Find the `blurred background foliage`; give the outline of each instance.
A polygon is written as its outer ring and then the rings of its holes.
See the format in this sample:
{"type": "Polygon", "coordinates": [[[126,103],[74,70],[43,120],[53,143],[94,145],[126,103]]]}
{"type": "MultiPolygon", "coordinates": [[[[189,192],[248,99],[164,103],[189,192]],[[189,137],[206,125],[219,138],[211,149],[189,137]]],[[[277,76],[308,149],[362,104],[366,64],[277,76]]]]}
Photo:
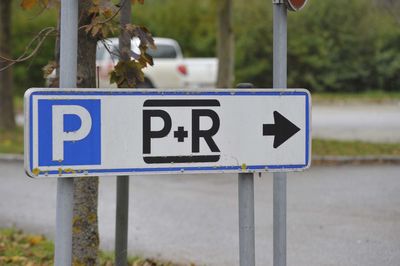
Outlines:
{"type": "MultiPolygon", "coordinates": [[[[20,1],[13,1],[12,14],[12,29],[11,46],[13,58],[16,58],[22,54],[28,44],[38,33],[42,29],[46,27],[52,26],[56,27],[57,23],[57,13],[55,10],[41,11],[37,9],[30,11],[24,11],[20,6],[20,1]]],[[[23,95],[23,94],[27,88],[34,87],[44,86],[44,81],[42,69],[49,61],[54,60],[54,56],[55,36],[48,38],[43,44],[38,53],[31,59],[13,66],[14,92],[18,95],[23,95]]]]}
{"type": "MultiPolygon", "coordinates": [[[[288,87],[303,87],[315,92],[357,92],[373,90],[395,91],[400,89],[400,25],[391,11],[378,4],[376,0],[310,0],[308,5],[301,12],[289,14],[288,43],[288,87]]],[[[180,44],[186,57],[214,57],[216,49],[216,0],[146,0],[145,5],[134,5],[133,22],[147,26],[154,36],[175,38],[180,44]]],[[[264,0],[248,0],[244,1],[234,0],[234,27],[236,43],[235,74],[237,82],[251,82],[260,87],[272,87],[272,4],[264,0]]],[[[56,11],[46,11],[38,15],[37,11],[28,12],[21,9],[16,1],[14,1],[12,39],[13,54],[15,58],[21,54],[28,42],[44,27],[56,25],[56,11]]],[[[45,85],[41,68],[54,58],[54,37],[48,39],[40,51],[33,59],[14,67],[14,83],[16,95],[22,95],[26,88],[45,85]]]]}

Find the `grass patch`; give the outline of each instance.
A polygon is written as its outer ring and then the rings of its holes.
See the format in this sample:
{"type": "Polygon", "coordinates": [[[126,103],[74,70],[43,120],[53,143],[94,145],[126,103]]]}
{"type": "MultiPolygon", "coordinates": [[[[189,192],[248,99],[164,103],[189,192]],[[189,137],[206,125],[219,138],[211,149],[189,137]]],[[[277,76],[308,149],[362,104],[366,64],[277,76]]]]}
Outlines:
{"type": "Polygon", "coordinates": [[[358,104],[366,103],[364,104],[373,103],[379,104],[384,103],[389,103],[400,102],[400,92],[388,92],[382,91],[376,90],[378,91],[369,91],[358,93],[313,93],[312,96],[313,103],[332,104],[355,104],[360,103],[358,104]]]}
{"type": "Polygon", "coordinates": [[[15,129],[10,131],[0,130],[0,153],[6,153],[23,154],[24,148],[24,137],[23,128],[19,127],[15,128],[15,129]]]}
{"type": "Polygon", "coordinates": [[[400,143],[373,143],[358,141],[344,141],[334,140],[314,139],[312,142],[312,154],[320,156],[380,156],[384,155],[395,156],[400,156],[400,143]]]}
{"type": "Polygon", "coordinates": [[[49,265],[53,265],[53,259],[54,247],[52,243],[40,235],[34,235],[24,234],[22,231],[14,229],[0,229],[0,265],[8,266],[28,265],[34,266],[39,265],[44,266],[49,265]]]}
{"type": "MultiPolygon", "coordinates": [[[[20,266],[24,265],[35,266],[49,266],[54,264],[53,258],[54,254],[54,244],[41,235],[37,235],[25,234],[23,231],[12,228],[6,228],[4,229],[0,228],[0,265],[5,266],[20,266]]],[[[150,259],[144,259],[137,257],[128,258],[128,265],[133,266],[182,266],[182,264],[175,264],[171,262],[166,262],[150,259]]],[[[105,266],[110,266],[114,265],[114,259],[111,252],[100,252],[99,257],[100,265],[105,266]]],[[[194,266],[194,264],[190,264],[190,266],[194,266]]]]}

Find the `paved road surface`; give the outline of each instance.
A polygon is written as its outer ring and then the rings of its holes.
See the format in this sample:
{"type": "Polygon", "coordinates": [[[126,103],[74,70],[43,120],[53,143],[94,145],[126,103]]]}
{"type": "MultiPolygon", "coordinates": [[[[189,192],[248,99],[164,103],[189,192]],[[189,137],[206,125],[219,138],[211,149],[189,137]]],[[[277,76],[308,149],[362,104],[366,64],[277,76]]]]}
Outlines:
{"type": "Polygon", "coordinates": [[[400,142],[400,103],[396,104],[391,104],[379,105],[375,104],[369,105],[317,105],[313,106],[312,117],[313,137],[328,138],[346,140],[358,140],[378,142],[400,142]]]}
{"type": "MultiPolygon", "coordinates": [[[[288,181],[288,265],[312,266],[335,265],[387,265],[396,266],[400,265],[400,166],[361,167],[356,165],[345,167],[312,167],[308,172],[291,174],[288,181]]],[[[219,175],[196,176],[182,175],[180,176],[152,176],[131,178],[131,184],[129,249],[131,253],[147,256],[155,256],[185,262],[193,261],[199,265],[238,265],[238,248],[237,179],[235,175],[219,175]]],[[[56,181],[51,179],[36,180],[25,177],[20,163],[0,162],[0,226],[14,225],[29,231],[43,233],[53,238],[55,215],[55,197],[56,181]]],[[[255,178],[256,196],[256,249],[257,265],[272,265],[272,177],[268,174],[255,178]]],[[[106,249],[113,249],[115,205],[115,178],[101,178],[99,206],[101,246],[106,249]]]]}

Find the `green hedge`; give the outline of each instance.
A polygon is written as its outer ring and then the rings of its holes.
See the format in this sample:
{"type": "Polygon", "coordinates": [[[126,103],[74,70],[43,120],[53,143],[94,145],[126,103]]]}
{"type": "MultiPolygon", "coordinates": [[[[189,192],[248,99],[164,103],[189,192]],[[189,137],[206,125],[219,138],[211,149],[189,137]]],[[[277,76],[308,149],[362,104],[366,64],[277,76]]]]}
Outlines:
{"type": "Polygon", "coordinates": [[[316,91],[329,91],[354,92],[377,89],[384,90],[400,90],[400,84],[400,34],[399,27],[389,13],[376,7],[375,1],[365,0],[336,0],[334,1],[311,1],[309,7],[303,12],[290,16],[289,23],[290,27],[289,56],[289,85],[294,86],[301,86],[310,88],[316,91]]]}
{"type": "MultiPolygon", "coordinates": [[[[379,8],[373,0],[325,0],[323,1],[311,1],[301,12],[289,13],[288,44],[288,87],[304,87],[314,91],[339,92],[354,92],[379,89],[391,91],[400,90],[400,27],[387,11],[379,8]]],[[[137,6],[134,18],[138,22],[148,26],[155,35],[176,38],[182,46],[186,56],[215,56],[216,18],[216,6],[213,0],[166,0],[162,1],[147,0],[144,6],[137,6]]],[[[263,0],[250,0],[244,1],[234,0],[234,27],[236,42],[236,82],[251,82],[260,87],[272,87],[272,4],[263,0]]]]}
{"type": "MultiPolygon", "coordinates": [[[[301,12],[289,13],[288,46],[288,87],[305,87],[312,91],[335,92],[356,92],[370,90],[398,91],[400,87],[400,27],[387,11],[377,7],[374,0],[325,0],[321,1],[311,1],[301,12]]],[[[155,36],[175,38],[180,43],[186,57],[206,57],[215,56],[216,40],[216,0],[146,0],[144,5],[135,5],[133,9],[133,22],[148,27],[155,36]]],[[[260,0],[248,0],[244,1],[234,0],[234,28],[236,41],[235,68],[236,82],[251,82],[260,87],[272,87],[272,5],[270,1],[260,0]]],[[[56,14],[46,12],[37,17],[22,10],[16,5],[13,16],[13,38],[14,56],[20,54],[23,48],[40,29],[56,23],[56,14]]],[[[19,94],[28,87],[43,85],[41,67],[53,58],[54,38],[50,38],[35,58],[14,68],[16,86],[19,94]]]]}

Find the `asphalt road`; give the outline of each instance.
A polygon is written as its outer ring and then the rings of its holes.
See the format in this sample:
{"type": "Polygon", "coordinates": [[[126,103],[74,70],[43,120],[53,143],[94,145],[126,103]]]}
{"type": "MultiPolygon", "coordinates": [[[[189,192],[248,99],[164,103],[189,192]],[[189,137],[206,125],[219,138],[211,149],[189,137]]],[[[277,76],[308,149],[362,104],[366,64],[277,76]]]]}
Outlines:
{"type": "Polygon", "coordinates": [[[312,125],[313,137],[347,140],[357,140],[377,142],[400,142],[400,103],[395,103],[391,104],[374,104],[362,105],[358,104],[354,105],[314,105],[312,112],[312,125]]]}
{"type": "MultiPolygon", "coordinates": [[[[327,265],[391,265],[395,266],[400,265],[400,166],[342,166],[338,167],[313,167],[306,172],[289,174],[288,183],[288,265],[320,266],[327,265]]],[[[159,176],[131,177],[129,248],[130,254],[164,258],[182,262],[194,262],[198,265],[238,265],[238,230],[237,175],[182,175],[178,176],[159,176]]],[[[55,216],[56,181],[52,179],[35,180],[24,176],[21,163],[0,161],[0,226],[16,226],[35,233],[43,233],[52,238],[54,234],[55,216]]],[[[255,178],[256,244],[256,265],[272,265],[272,175],[267,174],[255,178]]],[[[102,249],[113,249],[115,214],[115,177],[101,178],[99,202],[99,211],[101,242],[102,249]]]]}

